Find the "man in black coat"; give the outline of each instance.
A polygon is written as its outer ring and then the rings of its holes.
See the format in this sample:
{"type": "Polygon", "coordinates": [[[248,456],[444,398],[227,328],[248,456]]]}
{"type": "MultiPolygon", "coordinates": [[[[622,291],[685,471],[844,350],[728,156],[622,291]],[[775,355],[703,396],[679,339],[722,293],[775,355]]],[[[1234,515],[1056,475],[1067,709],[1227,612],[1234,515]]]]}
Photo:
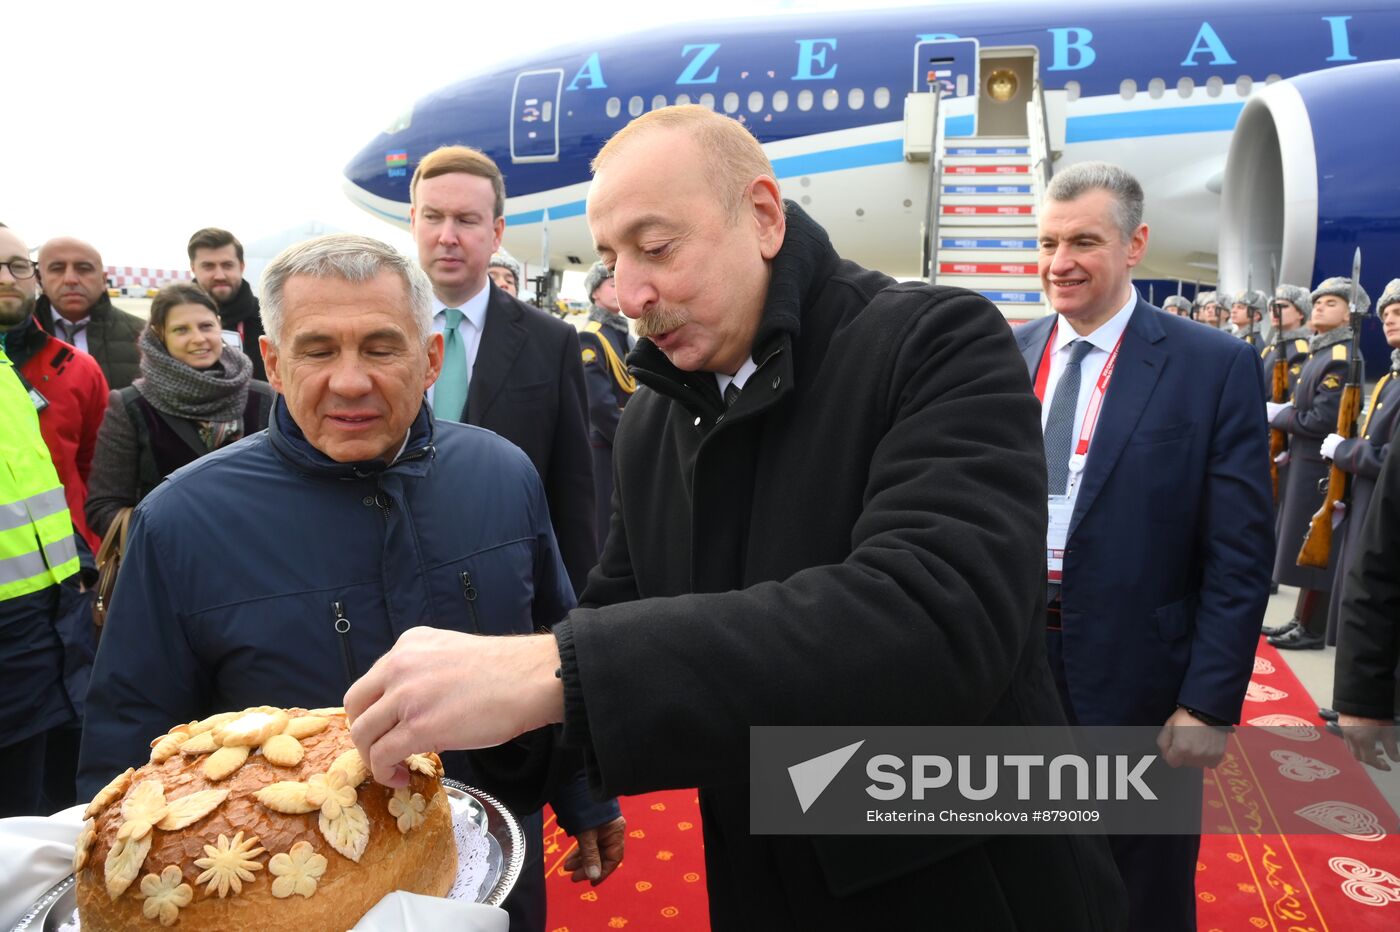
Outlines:
{"type": "Polygon", "coordinates": [[[1359,547],[1346,572],[1341,608],[1333,703],[1350,750],[1357,759],[1381,770],[1390,770],[1380,753],[1400,764],[1400,742],[1392,715],[1396,709],[1397,666],[1400,662],[1400,576],[1395,571],[1400,557],[1400,457],[1386,457],[1357,543],[1359,547]]]}
{"type": "Polygon", "coordinates": [[[243,276],[245,269],[244,250],[240,241],[229,231],[211,227],[199,230],[191,236],[186,248],[195,281],[214,297],[218,305],[221,324],[225,331],[237,334],[244,353],[253,361],[253,379],[266,382],[267,376],[258,341],[264,333],[260,315],[260,302],[243,276]]]}
{"type": "Polygon", "coordinates": [[[146,321],[112,305],[107,292],[105,270],[99,252],[88,243],[69,237],[58,237],[48,241],[39,249],[38,264],[43,293],[36,305],[34,315],[45,331],[89,354],[96,360],[112,390],[127,387],[139,374],[140,355],[136,344],[146,321]]]}
{"type": "Polygon", "coordinates": [[[572,326],[522,302],[494,285],[487,274],[491,256],[499,249],[504,228],[504,184],[499,169],[489,157],[467,146],[448,146],[427,154],[417,166],[411,184],[411,223],[420,263],[435,287],[434,327],[445,339],[444,374],[428,395],[435,417],[485,427],[506,438],[527,453],[543,481],[560,552],[576,592],[580,591],[597,557],[592,464],[587,435],[587,405],[577,332],[572,326]]]}
{"type": "Polygon", "coordinates": [[[356,742],[380,780],[392,783],[399,745],[488,747],[538,723],[563,721],[566,738],[587,749],[594,790],[633,794],[671,787],[700,787],[712,926],[717,929],[1102,929],[1123,927],[1126,898],[1101,837],[790,837],[749,835],[749,730],[752,725],[1063,723],[1044,651],[1045,464],[1031,384],[1006,322],[988,301],[970,292],[895,281],[839,258],[823,230],[795,204],[782,202],[768,157],[744,127],[699,106],[653,110],[613,138],[596,159],[587,215],[600,254],[616,275],[621,307],[638,325],[639,342],[628,363],[641,385],[622,418],[614,450],[619,511],[581,603],[550,635],[504,639],[413,629],[346,694],[356,742]]]}

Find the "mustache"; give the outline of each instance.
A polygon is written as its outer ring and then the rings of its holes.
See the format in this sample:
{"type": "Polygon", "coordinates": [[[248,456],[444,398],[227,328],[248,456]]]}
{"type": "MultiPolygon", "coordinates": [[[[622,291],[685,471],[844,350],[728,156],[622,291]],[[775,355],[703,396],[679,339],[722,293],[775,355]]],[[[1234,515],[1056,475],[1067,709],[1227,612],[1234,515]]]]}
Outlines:
{"type": "Polygon", "coordinates": [[[689,321],[689,316],[682,311],[662,306],[659,306],[638,319],[635,325],[635,331],[638,338],[649,338],[675,330],[689,321]]]}

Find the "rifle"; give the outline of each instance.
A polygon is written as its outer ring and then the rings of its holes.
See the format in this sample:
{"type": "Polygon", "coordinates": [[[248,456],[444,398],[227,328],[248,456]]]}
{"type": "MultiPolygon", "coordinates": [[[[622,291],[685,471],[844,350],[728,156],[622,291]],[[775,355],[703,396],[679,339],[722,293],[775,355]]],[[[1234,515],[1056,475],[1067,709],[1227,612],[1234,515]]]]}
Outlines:
{"type": "MultiPolygon", "coordinates": [[[[1281,320],[1281,310],[1275,303],[1275,338],[1274,347],[1275,357],[1272,370],[1272,401],[1276,403],[1286,402],[1288,393],[1288,353],[1283,335],[1284,331],[1281,320]]],[[[1278,459],[1285,450],[1287,439],[1286,431],[1276,428],[1270,428],[1270,438],[1271,476],[1275,503],[1279,502],[1279,466],[1278,459]]]]}
{"type": "MultiPolygon", "coordinates": [[[[1334,461],[1326,480],[1326,493],[1322,505],[1312,518],[1297,560],[1299,566],[1318,568],[1326,568],[1329,564],[1334,517],[1348,492],[1347,474],[1338,468],[1334,461]]],[[[1349,317],[1352,333],[1348,354],[1348,371],[1340,402],[1336,432],[1344,438],[1351,438],[1355,433],[1360,411],[1362,363],[1359,351],[1359,341],[1363,316],[1358,307],[1358,289],[1361,255],[1357,247],[1352,272],[1349,317]]]]}

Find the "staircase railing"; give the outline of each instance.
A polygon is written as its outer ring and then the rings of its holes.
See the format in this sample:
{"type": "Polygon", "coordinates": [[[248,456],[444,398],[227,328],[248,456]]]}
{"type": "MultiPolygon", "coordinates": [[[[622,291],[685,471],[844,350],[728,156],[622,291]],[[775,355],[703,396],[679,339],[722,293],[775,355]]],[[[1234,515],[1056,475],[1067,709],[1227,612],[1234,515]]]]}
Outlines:
{"type": "Polygon", "coordinates": [[[1037,187],[1036,200],[1040,201],[1053,176],[1053,156],[1047,107],[1042,83],[1038,77],[1033,83],[1032,100],[1030,111],[1030,140],[1032,160],[1032,173],[1037,187]]]}
{"type": "Polygon", "coordinates": [[[936,80],[929,85],[932,96],[932,136],[929,157],[928,181],[925,214],[925,234],[922,252],[923,278],[932,284],[935,276],[935,260],[939,221],[943,151],[943,135],[940,115],[941,99],[941,85],[936,80]]]}

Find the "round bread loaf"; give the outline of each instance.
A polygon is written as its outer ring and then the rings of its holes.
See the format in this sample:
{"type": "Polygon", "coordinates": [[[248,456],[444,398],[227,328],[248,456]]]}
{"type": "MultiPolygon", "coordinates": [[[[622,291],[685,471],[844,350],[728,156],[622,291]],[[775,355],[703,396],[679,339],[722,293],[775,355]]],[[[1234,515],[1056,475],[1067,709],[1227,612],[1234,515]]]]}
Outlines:
{"type": "Polygon", "coordinates": [[[458,863],[440,758],[430,753],[409,757],[410,787],[394,790],[373,782],[352,743],[343,709],[293,710],[259,707],[179,726],[152,742],[151,763],[117,776],[88,806],[74,861],[81,928],[86,932],[177,926],[182,929],[260,932],[349,929],[387,893],[400,890],[443,897],[451,889],[458,863]]]}

